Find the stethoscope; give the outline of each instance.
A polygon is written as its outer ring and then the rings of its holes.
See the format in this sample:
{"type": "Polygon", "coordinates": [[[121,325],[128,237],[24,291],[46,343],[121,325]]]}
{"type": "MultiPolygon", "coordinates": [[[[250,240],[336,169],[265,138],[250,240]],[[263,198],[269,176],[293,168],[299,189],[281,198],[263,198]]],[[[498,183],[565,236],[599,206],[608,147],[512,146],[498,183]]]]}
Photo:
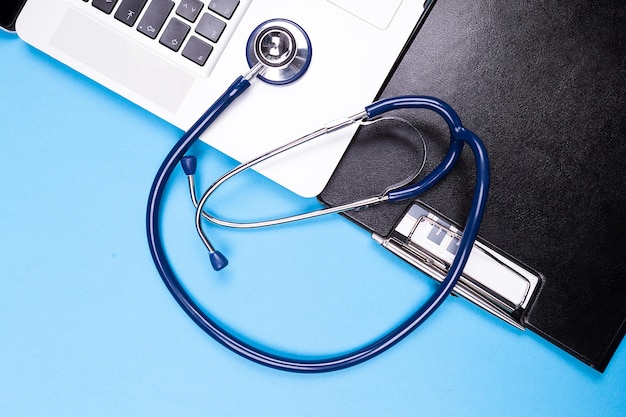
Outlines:
{"type": "Polygon", "coordinates": [[[245,358],[269,367],[287,371],[309,373],[334,371],[356,365],[374,357],[392,347],[419,326],[439,307],[452,291],[462,273],[477,235],[486,204],[490,178],[489,160],[484,145],[474,133],[464,127],[455,111],[441,100],[426,96],[402,96],[380,100],[367,106],[359,113],[332,123],[318,130],[242,164],[223,175],[210,186],[198,200],[196,193],[194,177],[196,166],[196,158],[185,155],[191,146],[228,106],[250,86],[252,78],[259,78],[269,83],[279,85],[291,83],[301,77],[309,66],[311,58],[310,39],[299,25],[284,19],[272,19],[258,26],[249,37],[247,49],[249,72],[237,78],[224,93],[179,140],[166,157],[158,171],[150,191],[147,212],[147,232],[150,250],[157,269],[167,288],[182,308],[199,327],[224,346],[245,358]],[[269,226],[386,202],[398,202],[415,198],[432,187],[450,172],[460,157],[465,142],[472,150],[476,163],[476,183],[472,202],[462,237],[457,252],[446,277],[426,302],[398,326],[367,345],[351,352],[327,358],[303,359],[277,355],[245,342],[220,325],[205,312],[186,291],[174,272],[165,253],[159,225],[160,209],[165,187],[179,161],[187,175],[193,203],[196,207],[195,221],[198,234],[208,250],[211,263],[216,271],[228,265],[227,258],[212,245],[203,228],[203,219],[223,226],[243,228],[269,226]],[[450,143],[447,153],[435,169],[418,182],[391,187],[380,195],[337,207],[327,208],[293,216],[252,223],[240,223],[220,219],[205,211],[204,207],[211,194],[226,181],[261,162],[323,135],[355,123],[374,120],[389,111],[408,108],[433,110],[444,119],[450,129],[450,143]]]}

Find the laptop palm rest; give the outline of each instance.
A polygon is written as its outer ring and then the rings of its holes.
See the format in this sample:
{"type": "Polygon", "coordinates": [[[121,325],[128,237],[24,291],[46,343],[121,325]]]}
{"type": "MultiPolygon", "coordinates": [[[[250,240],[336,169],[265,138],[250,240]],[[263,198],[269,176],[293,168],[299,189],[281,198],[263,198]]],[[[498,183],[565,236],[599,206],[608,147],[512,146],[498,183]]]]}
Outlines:
{"type": "Polygon", "coordinates": [[[151,52],[115,33],[95,20],[69,8],[51,41],[51,45],[78,61],[84,63],[97,73],[92,77],[98,81],[103,75],[133,92],[145,97],[157,105],[173,113],[177,111],[194,81],[193,76],[158,57],[151,52]],[[75,35],[81,33],[80,37],[75,35]]]}

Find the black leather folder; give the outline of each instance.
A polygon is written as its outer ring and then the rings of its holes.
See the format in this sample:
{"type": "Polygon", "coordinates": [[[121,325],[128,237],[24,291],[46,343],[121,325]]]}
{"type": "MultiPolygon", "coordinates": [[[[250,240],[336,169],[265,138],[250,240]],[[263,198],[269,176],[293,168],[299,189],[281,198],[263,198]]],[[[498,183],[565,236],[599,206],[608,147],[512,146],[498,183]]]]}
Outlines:
{"type": "MultiPolygon", "coordinates": [[[[480,236],[482,240],[538,272],[541,279],[535,296],[517,318],[522,326],[532,330],[599,371],[604,371],[626,331],[626,29],[626,5],[616,1],[501,0],[437,0],[380,92],[379,97],[411,94],[435,96],[447,102],[457,111],[465,126],[482,138],[488,148],[492,169],[492,185],[480,236]]],[[[421,141],[395,141],[364,127],[356,135],[319,200],[332,206],[377,193],[406,176],[421,161],[421,141]]],[[[421,202],[462,227],[471,201],[474,179],[472,154],[468,150],[447,180],[418,198],[421,202]]],[[[427,170],[434,167],[446,151],[449,135],[438,116],[419,111],[400,114],[417,129],[427,142],[427,170]]],[[[389,236],[412,202],[390,203],[345,214],[348,218],[379,236],[389,236]]]]}

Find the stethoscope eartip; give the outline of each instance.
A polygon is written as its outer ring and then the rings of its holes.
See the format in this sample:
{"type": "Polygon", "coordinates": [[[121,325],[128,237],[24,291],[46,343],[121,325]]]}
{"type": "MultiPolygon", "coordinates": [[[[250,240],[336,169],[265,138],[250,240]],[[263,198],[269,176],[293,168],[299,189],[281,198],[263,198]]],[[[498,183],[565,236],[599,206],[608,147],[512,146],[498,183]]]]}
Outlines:
{"type": "Polygon", "coordinates": [[[209,253],[210,261],[214,270],[219,271],[224,268],[228,265],[228,261],[227,259],[221,252],[217,251],[214,251],[209,253]]]}
{"type": "Polygon", "coordinates": [[[196,157],[191,155],[192,156],[184,156],[181,160],[181,165],[183,169],[183,170],[187,176],[191,175],[195,175],[195,174],[197,167],[197,159],[196,157]]]}

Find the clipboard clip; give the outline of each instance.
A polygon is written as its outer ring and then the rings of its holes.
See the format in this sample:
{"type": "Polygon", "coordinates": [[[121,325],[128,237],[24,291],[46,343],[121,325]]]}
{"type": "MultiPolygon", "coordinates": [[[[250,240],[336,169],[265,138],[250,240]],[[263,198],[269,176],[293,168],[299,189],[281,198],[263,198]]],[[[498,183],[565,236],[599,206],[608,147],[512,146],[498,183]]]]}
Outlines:
{"type": "MultiPolygon", "coordinates": [[[[467,299],[510,324],[521,330],[525,329],[523,318],[540,287],[542,277],[507,254],[497,249],[477,240],[474,245],[463,273],[452,293],[467,299]]],[[[445,277],[458,247],[463,232],[449,220],[439,215],[432,209],[421,203],[414,203],[398,222],[388,237],[383,237],[375,233],[372,236],[379,244],[431,277],[441,282],[445,277]]]]}

